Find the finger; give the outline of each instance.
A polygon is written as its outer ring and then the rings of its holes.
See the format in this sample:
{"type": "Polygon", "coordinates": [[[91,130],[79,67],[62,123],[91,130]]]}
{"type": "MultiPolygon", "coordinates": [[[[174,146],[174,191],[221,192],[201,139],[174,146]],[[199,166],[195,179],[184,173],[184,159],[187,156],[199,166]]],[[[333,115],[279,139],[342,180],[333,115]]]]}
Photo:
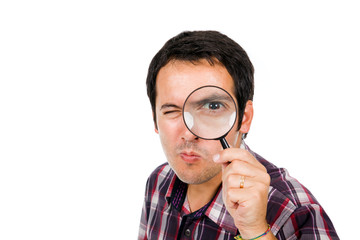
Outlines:
{"type": "Polygon", "coordinates": [[[257,167],[257,168],[265,170],[265,167],[248,151],[244,149],[236,148],[229,148],[220,152],[219,155],[214,156],[214,161],[218,163],[222,163],[225,164],[231,162],[235,160],[240,160],[248,163],[257,167]]]}
{"type": "Polygon", "coordinates": [[[234,189],[228,189],[226,193],[226,202],[228,206],[236,207],[241,206],[239,207],[244,207],[248,206],[249,202],[251,202],[252,196],[251,198],[252,191],[248,189],[243,189],[237,188],[239,189],[232,188],[234,189]]]}
{"type": "Polygon", "coordinates": [[[226,195],[226,202],[231,206],[238,205],[242,207],[250,207],[250,205],[258,206],[262,206],[262,207],[266,206],[267,202],[267,192],[255,191],[246,188],[242,189],[238,188],[239,189],[232,188],[234,189],[228,189],[226,195]]]}
{"type": "Polygon", "coordinates": [[[269,186],[266,181],[259,181],[253,178],[245,177],[246,176],[232,174],[232,175],[227,176],[223,179],[223,183],[224,189],[256,189],[259,191],[263,191],[267,192],[269,186]]]}
{"type": "Polygon", "coordinates": [[[254,185],[254,181],[250,178],[248,178],[242,175],[236,174],[230,174],[232,175],[228,175],[223,181],[224,187],[225,189],[236,188],[236,189],[240,188],[252,188],[254,185]]]}
{"type": "Polygon", "coordinates": [[[267,174],[266,170],[256,167],[246,162],[239,160],[234,160],[223,169],[223,176],[226,177],[233,174],[237,175],[241,175],[252,178],[255,178],[259,180],[264,179],[266,180],[268,174],[267,174]]]}

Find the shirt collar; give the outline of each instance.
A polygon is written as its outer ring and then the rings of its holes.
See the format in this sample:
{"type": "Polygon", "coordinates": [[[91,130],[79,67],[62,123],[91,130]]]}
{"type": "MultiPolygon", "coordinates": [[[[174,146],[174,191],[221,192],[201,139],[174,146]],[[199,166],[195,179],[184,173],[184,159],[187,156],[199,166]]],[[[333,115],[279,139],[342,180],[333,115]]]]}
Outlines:
{"type": "Polygon", "coordinates": [[[237,229],[234,223],[234,221],[232,217],[228,211],[226,209],[222,196],[222,187],[221,185],[213,200],[207,210],[205,214],[207,216],[214,222],[219,226],[234,235],[237,235],[238,230],[237,229]]]}
{"type": "MultiPolygon", "coordinates": [[[[229,213],[226,209],[225,205],[222,198],[222,186],[220,186],[217,192],[212,200],[202,208],[197,211],[192,213],[194,218],[199,218],[205,215],[206,216],[220,227],[224,229],[234,235],[238,234],[237,233],[237,229],[234,223],[233,219],[229,213]]],[[[186,198],[187,188],[187,184],[183,182],[174,174],[166,194],[166,199],[169,206],[173,206],[176,210],[180,212],[186,198]]]]}
{"type": "Polygon", "coordinates": [[[185,200],[186,196],[187,190],[188,185],[180,180],[175,174],[174,174],[173,178],[167,192],[166,197],[168,204],[172,205],[176,209],[179,211],[181,211],[181,209],[185,200]]]}

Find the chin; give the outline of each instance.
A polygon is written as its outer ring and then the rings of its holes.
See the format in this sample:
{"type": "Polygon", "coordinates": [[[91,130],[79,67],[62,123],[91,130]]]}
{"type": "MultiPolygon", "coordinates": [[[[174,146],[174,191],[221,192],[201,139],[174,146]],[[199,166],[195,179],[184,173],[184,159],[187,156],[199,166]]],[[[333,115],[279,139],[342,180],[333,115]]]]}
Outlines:
{"type": "Polygon", "coordinates": [[[185,169],[179,170],[181,169],[174,168],[171,166],[178,178],[183,182],[187,184],[201,184],[207,182],[213,178],[218,175],[218,174],[221,170],[221,168],[220,167],[220,171],[217,169],[190,169],[192,168],[185,169]]]}

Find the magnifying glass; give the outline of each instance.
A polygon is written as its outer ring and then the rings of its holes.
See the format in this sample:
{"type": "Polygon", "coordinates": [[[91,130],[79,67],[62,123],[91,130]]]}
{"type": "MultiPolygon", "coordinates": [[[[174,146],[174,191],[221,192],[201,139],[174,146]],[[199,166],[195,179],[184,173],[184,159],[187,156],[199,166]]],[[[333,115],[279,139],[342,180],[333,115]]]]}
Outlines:
{"type": "Polygon", "coordinates": [[[186,126],[190,132],[201,139],[210,140],[220,140],[223,150],[230,147],[225,138],[228,133],[230,132],[236,121],[237,115],[237,109],[235,101],[227,91],[219,87],[211,85],[207,85],[196,89],[188,96],[184,103],[183,110],[183,119],[186,126]]]}

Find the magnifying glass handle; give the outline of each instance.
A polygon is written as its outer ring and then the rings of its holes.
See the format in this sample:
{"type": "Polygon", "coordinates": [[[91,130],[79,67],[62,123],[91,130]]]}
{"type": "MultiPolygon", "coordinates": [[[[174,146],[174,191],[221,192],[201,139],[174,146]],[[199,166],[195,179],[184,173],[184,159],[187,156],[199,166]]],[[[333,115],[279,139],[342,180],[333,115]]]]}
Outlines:
{"type": "Polygon", "coordinates": [[[230,147],[225,138],[223,137],[221,138],[220,139],[221,144],[223,148],[223,149],[230,148],[230,147]]]}

